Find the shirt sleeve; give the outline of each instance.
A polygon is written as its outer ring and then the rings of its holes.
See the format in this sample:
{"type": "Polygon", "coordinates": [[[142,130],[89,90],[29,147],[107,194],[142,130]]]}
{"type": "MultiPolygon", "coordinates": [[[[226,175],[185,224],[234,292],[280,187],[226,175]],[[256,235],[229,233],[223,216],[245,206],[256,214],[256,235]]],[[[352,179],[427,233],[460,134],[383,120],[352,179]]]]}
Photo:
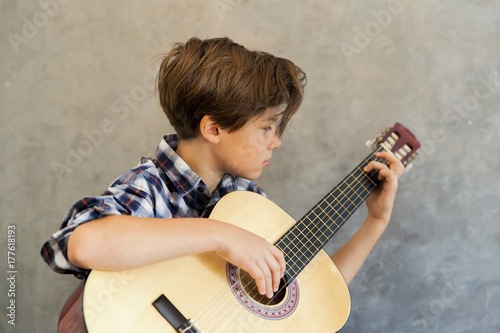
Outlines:
{"type": "Polygon", "coordinates": [[[89,221],[95,220],[105,216],[116,215],[128,215],[144,217],[154,217],[153,199],[149,187],[149,183],[144,176],[131,172],[117,179],[101,196],[95,197],[84,197],[73,205],[64,218],[60,228],[43,246],[41,250],[41,255],[45,261],[55,272],[65,274],[73,274],[78,278],[83,279],[91,270],[82,269],[75,266],[68,260],[67,249],[67,244],[69,237],[75,228],[80,225],[89,221]]]}

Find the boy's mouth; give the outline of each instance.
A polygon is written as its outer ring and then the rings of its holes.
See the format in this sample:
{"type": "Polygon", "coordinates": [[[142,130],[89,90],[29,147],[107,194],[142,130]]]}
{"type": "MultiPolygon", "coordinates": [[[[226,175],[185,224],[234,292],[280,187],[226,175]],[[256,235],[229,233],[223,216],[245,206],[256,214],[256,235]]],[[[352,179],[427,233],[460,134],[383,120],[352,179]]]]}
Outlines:
{"type": "Polygon", "coordinates": [[[269,160],[267,160],[263,162],[263,165],[267,167],[268,165],[269,167],[269,160]]]}

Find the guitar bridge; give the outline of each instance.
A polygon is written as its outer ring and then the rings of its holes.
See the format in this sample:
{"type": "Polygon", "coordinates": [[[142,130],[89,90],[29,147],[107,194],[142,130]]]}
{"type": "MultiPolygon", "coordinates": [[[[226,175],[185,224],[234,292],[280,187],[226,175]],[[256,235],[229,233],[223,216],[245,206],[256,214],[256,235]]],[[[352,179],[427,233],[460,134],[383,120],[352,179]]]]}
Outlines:
{"type": "Polygon", "coordinates": [[[189,319],[188,320],[186,323],[187,327],[184,328],[180,328],[177,330],[181,333],[203,333],[199,327],[193,322],[189,319]]]}
{"type": "Polygon", "coordinates": [[[152,304],[157,310],[170,324],[177,332],[182,333],[204,333],[192,320],[185,318],[183,314],[170,302],[166,296],[162,294],[155,300],[152,304]]]}

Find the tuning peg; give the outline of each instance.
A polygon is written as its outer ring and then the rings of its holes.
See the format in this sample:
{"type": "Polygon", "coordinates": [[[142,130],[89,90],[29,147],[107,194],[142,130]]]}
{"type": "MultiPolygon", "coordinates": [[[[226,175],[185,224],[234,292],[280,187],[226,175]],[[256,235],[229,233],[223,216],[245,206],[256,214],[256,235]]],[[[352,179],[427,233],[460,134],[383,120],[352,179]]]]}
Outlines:
{"type": "Polygon", "coordinates": [[[413,163],[411,163],[405,162],[404,165],[405,168],[404,169],[403,174],[405,174],[410,171],[410,170],[413,166],[413,163]]]}
{"type": "Polygon", "coordinates": [[[416,151],[412,156],[408,158],[407,163],[409,164],[413,162],[418,155],[418,154],[416,151]]]}
{"type": "Polygon", "coordinates": [[[369,149],[373,150],[375,149],[377,144],[380,140],[378,137],[375,139],[368,139],[365,143],[365,144],[369,149]]]}
{"type": "Polygon", "coordinates": [[[378,140],[376,141],[379,141],[390,131],[391,127],[386,127],[377,138],[378,140]]]}

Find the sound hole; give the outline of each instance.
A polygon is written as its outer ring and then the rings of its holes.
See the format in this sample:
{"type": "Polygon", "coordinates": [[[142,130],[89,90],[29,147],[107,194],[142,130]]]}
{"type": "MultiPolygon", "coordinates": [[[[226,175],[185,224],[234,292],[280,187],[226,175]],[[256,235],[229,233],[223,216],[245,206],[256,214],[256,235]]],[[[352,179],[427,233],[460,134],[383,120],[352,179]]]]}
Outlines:
{"type": "Polygon", "coordinates": [[[246,294],[251,298],[257,302],[263,305],[271,306],[280,304],[286,296],[287,290],[286,278],[282,278],[277,292],[273,294],[271,298],[259,294],[257,286],[254,279],[246,272],[240,269],[240,282],[246,294]]]}

